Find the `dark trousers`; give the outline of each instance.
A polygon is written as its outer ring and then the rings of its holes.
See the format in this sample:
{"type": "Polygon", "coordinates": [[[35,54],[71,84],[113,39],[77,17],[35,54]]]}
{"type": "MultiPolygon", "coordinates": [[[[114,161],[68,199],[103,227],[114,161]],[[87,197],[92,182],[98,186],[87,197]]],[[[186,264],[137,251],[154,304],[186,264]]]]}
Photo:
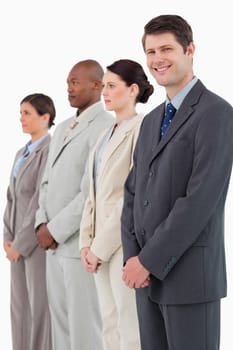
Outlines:
{"type": "Polygon", "coordinates": [[[220,300],[205,303],[182,305],[162,305],[151,301],[148,296],[147,288],[136,289],[136,294],[137,308],[139,323],[141,342],[141,350],[219,350],[220,342],[220,300]]]}

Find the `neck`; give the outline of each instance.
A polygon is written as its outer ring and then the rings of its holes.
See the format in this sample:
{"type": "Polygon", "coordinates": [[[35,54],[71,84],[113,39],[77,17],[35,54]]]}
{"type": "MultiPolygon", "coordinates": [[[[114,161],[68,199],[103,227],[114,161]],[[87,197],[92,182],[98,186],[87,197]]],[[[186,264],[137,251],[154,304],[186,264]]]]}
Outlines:
{"type": "Polygon", "coordinates": [[[78,108],[78,113],[80,114],[88,108],[96,103],[102,101],[98,98],[96,98],[92,100],[87,102],[85,105],[80,106],[76,107],[78,108]]]}
{"type": "Polygon", "coordinates": [[[47,129],[46,131],[34,134],[31,134],[31,143],[35,142],[36,141],[48,133],[47,129]]]}
{"type": "Polygon", "coordinates": [[[179,92],[180,91],[194,78],[193,72],[191,72],[186,78],[179,82],[181,83],[172,85],[170,85],[166,87],[166,93],[169,99],[172,100],[179,92]]]}
{"type": "Polygon", "coordinates": [[[129,110],[118,111],[114,112],[116,113],[116,124],[120,124],[125,120],[127,120],[133,117],[137,114],[136,109],[131,109],[129,110]]]}

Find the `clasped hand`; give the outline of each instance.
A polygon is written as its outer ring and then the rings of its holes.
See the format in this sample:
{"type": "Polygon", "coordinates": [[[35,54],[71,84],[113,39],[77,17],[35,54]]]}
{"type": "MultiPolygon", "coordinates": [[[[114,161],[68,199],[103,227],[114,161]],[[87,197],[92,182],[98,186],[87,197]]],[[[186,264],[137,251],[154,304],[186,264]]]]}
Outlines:
{"type": "Polygon", "coordinates": [[[149,272],[140,262],[137,256],[135,256],[128,259],[124,267],[123,268],[123,274],[122,278],[126,285],[130,288],[141,288],[148,287],[150,282],[150,278],[149,277],[150,273],[149,272]]]}
{"type": "Polygon", "coordinates": [[[12,245],[13,242],[9,240],[8,240],[4,242],[4,249],[6,253],[6,257],[12,262],[16,262],[20,259],[20,255],[19,253],[12,245]]]}
{"type": "Polygon", "coordinates": [[[91,251],[90,247],[85,247],[83,248],[82,248],[80,253],[81,255],[81,260],[86,271],[89,272],[96,273],[101,264],[101,259],[100,259],[91,251]]]}
{"type": "Polygon", "coordinates": [[[41,224],[37,230],[36,229],[36,234],[38,242],[41,248],[45,249],[43,250],[52,249],[56,249],[58,244],[54,239],[47,227],[46,224],[41,224]]]}

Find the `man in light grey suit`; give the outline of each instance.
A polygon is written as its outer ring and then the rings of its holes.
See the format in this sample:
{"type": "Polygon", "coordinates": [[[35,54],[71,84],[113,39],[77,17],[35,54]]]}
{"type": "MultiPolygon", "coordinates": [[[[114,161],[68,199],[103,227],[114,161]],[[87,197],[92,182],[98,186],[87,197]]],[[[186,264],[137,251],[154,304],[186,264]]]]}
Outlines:
{"type": "Polygon", "coordinates": [[[220,341],[220,299],[226,296],[226,277],[224,239],[224,208],[232,169],[233,147],[233,108],[229,103],[207,89],[193,73],[193,57],[195,49],[190,26],[182,17],[174,15],[161,15],[148,22],[144,29],[143,44],[149,70],[159,84],[166,88],[167,101],[153,110],[144,118],[134,153],[134,164],[125,184],[124,205],[122,215],[122,236],[125,267],[124,265],[123,279],[128,286],[136,289],[137,307],[139,320],[142,350],[218,350],[220,341]]]}
{"type": "Polygon", "coordinates": [[[68,90],[68,96],[71,106],[77,108],[77,112],[75,116],[66,120],[58,125],[52,138],[48,159],[40,191],[39,206],[36,217],[36,234],[41,247],[47,250],[47,285],[52,325],[53,350],[102,350],[101,327],[101,322],[96,291],[93,276],[84,270],[80,260],[78,241],[79,226],[85,199],[88,192],[88,173],[85,169],[90,151],[94,145],[100,133],[113,122],[113,116],[104,110],[101,100],[103,70],[99,63],[93,60],[86,60],[78,63],[72,68],[67,78],[68,90]]]}

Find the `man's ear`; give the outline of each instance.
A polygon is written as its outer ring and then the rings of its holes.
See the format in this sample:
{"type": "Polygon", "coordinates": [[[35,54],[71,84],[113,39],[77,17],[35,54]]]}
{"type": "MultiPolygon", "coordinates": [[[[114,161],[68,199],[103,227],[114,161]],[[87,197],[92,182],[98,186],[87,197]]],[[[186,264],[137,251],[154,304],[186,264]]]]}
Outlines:
{"type": "Polygon", "coordinates": [[[94,80],[93,83],[94,88],[98,90],[102,90],[103,86],[103,82],[100,80],[94,80]]]}

